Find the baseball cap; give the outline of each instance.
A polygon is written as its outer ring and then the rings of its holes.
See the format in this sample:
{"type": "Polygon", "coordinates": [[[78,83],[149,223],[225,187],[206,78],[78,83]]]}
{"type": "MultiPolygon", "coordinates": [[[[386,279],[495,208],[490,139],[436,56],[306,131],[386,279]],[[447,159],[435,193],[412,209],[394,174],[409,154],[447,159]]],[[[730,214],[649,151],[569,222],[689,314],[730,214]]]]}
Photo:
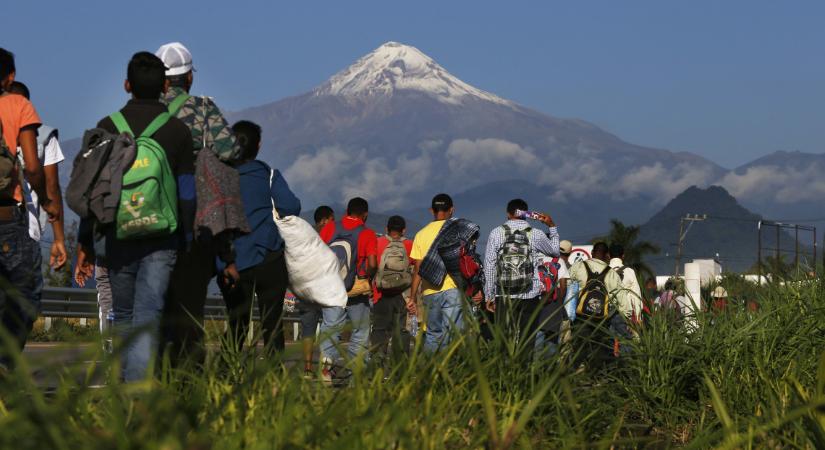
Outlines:
{"type": "Polygon", "coordinates": [[[728,294],[724,287],[720,286],[719,286],[714,289],[712,296],[714,298],[725,298],[729,295],[728,294]]]}
{"type": "Polygon", "coordinates": [[[559,243],[560,253],[565,254],[570,254],[572,251],[572,243],[568,240],[563,240],[559,243]]]}
{"type": "Polygon", "coordinates": [[[167,68],[165,75],[170,76],[181,75],[189,72],[195,70],[193,66],[191,53],[181,42],[173,42],[162,45],[155,53],[162,61],[167,68]]]}
{"type": "Polygon", "coordinates": [[[431,208],[435,211],[447,211],[453,207],[453,202],[450,196],[444,193],[440,193],[435,196],[432,200],[431,208]]]}

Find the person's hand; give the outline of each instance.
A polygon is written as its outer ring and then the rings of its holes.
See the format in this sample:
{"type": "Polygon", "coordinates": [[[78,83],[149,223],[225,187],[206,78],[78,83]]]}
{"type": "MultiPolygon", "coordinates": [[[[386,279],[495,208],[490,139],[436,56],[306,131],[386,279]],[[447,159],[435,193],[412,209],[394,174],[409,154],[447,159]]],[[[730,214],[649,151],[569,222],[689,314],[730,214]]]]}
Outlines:
{"type": "Polygon", "coordinates": [[[64,240],[55,240],[51,246],[50,255],[50,259],[49,264],[53,270],[58,270],[64,266],[68,258],[67,250],[66,250],[64,240]]]}
{"type": "Polygon", "coordinates": [[[240,275],[234,263],[230,263],[223,271],[223,281],[226,286],[230,288],[234,288],[235,284],[240,280],[240,275]]]}
{"type": "Polygon", "coordinates": [[[409,297],[405,299],[406,308],[408,312],[408,313],[413,315],[417,313],[417,306],[415,300],[411,297],[409,297]]]}
{"type": "Polygon", "coordinates": [[[539,221],[545,224],[549,227],[554,227],[556,226],[551,216],[547,215],[548,214],[540,213],[538,219],[539,221]]]}
{"type": "Polygon", "coordinates": [[[477,291],[472,297],[473,304],[480,305],[484,299],[481,291],[477,291]]]}
{"type": "Polygon", "coordinates": [[[60,206],[58,203],[54,202],[47,198],[40,202],[40,207],[48,214],[48,218],[49,222],[53,222],[59,218],[60,212],[60,206]]]}
{"type": "Polygon", "coordinates": [[[77,261],[74,272],[74,279],[78,286],[83,287],[85,286],[85,282],[93,276],[94,270],[94,266],[91,262],[95,257],[89,252],[87,252],[84,246],[78,243],[77,252],[77,261]]]}
{"type": "Polygon", "coordinates": [[[495,313],[496,306],[495,303],[495,299],[487,299],[485,303],[485,308],[488,312],[495,313]]]}

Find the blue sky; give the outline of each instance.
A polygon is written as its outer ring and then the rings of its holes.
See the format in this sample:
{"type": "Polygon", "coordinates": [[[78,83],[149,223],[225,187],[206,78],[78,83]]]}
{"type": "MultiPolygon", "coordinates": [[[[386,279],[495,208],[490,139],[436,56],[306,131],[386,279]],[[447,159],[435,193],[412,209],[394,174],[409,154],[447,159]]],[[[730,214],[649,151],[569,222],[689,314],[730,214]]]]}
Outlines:
{"type": "Polygon", "coordinates": [[[286,3],[257,1],[214,2],[152,1],[139,2],[63,1],[14,2],[3,9],[19,20],[5,20],[1,45],[18,54],[18,78],[31,86],[34,101],[46,122],[62,129],[63,137],[75,137],[126,101],[122,86],[127,59],[137,50],[154,50],[162,43],[179,39],[192,49],[198,71],[194,92],[214,96],[223,109],[237,110],[305,92],[387,40],[394,40],[418,47],[458,77],[478,87],[555,116],[581,118],[592,122],[633,143],[698,153],[731,168],[776,150],[825,151],[825,1],[649,1],[437,2],[311,1],[286,3]]]}

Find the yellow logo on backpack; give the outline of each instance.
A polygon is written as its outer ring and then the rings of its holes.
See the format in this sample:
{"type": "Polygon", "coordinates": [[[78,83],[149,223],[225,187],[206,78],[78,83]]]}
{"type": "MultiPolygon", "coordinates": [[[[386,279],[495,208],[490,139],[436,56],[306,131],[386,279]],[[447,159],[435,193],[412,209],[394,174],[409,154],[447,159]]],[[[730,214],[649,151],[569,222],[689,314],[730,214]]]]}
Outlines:
{"type": "MultiPolygon", "coordinates": [[[[116,218],[117,238],[125,240],[157,236],[170,235],[177,229],[177,185],[163,147],[151,137],[171,116],[167,113],[162,113],[150,123],[141,135],[135,139],[136,151],[135,161],[127,172],[123,174],[120,202],[116,218]]],[[[120,133],[134,135],[120,112],[110,116],[120,133]]]]}

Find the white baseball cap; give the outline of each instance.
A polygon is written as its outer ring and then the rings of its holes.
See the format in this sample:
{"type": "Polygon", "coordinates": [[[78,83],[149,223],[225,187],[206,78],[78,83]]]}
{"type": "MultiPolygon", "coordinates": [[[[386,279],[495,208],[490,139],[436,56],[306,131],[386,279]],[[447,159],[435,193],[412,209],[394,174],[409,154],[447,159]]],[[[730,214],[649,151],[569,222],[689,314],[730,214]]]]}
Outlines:
{"type": "Polygon", "coordinates": [[[194,70],[192,62],[192,56],[189,50],[180,42],[172,42],[163,45],[156,51],[155,55],[161,59],[167,68],[165,75],[170,76],[181,75],[194,70]]]}
{"type": "Polygon", "coordinates": [[[566,240],[562,240],[559,245],[560,249],[560,253],[565,254],[570,254],[572,251],[572,244],[570,241],[566,240]]]}

